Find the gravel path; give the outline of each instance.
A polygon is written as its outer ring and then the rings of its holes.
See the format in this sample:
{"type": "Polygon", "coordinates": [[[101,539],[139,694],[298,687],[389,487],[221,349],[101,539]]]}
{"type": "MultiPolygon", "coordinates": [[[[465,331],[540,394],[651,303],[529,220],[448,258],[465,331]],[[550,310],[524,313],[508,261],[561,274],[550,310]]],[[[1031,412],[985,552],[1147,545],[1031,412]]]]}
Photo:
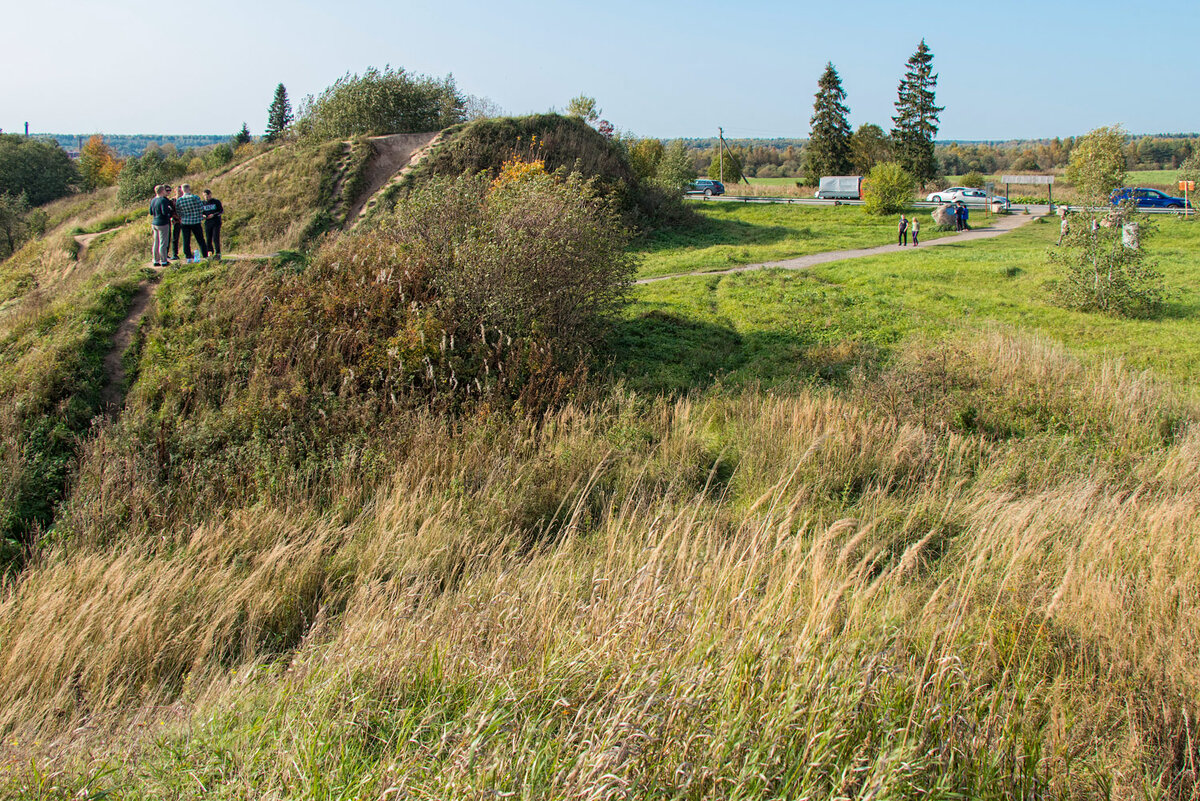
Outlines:
{"type": "Polygon", "coordinates": [[[823,263],[890,253],[922,250],[926,248],[1000,236],[1033,220],[1033,215],[1009,215],[996,218],[991,226],[984,228],[975,228],[967,232],[942,237],[924,242],[917,248],[907,247],[891,244],[869,248],[823,252],[779,261],[748,264],[721,270],[698,271],[639,279],[635,284],[647,284],[679,277],[722,275],[765,269],[780,269],[803,270],[823,263]]]}

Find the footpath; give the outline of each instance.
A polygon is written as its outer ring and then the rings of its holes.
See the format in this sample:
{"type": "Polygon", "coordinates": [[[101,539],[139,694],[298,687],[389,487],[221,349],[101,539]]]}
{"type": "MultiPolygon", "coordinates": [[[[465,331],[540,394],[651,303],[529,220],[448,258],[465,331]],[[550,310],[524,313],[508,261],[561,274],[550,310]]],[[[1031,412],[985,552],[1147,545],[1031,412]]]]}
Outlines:
{"type": "Polygon", "coordinates": [[[891,244],[869,248],[822,252],[784,260],[741,265],[725,269],[688,272],[640,279],[635,284],[647,284],[682,277],[722,275],[765,269],[779,269],[802,270],[821,264],[849,259],[861,258],[890,253],[920,251],[929,248],[1000,236],[1026,224],[1036,218],[1031,215],[1009,215],[996,218],[992,225],[923,242],[917,247],[891,244]]]}

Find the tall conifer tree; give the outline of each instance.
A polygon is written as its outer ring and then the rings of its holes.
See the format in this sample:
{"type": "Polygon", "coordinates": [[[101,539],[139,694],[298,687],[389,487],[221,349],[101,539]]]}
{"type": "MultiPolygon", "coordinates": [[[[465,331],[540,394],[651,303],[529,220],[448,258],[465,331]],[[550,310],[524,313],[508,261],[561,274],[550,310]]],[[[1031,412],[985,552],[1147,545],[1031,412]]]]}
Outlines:
{"type": "Polygon", "coordinates": [[[934,153],[934,138],[938,130],[938,115],[944,108],[935,105],[935,91],[937,75],[932,72],[933,55],[923,38],[917,50],[908,60],[906,74],[899,84],[892,138],[897,161],[922,184],[936,178],[937,171],[934,153]]]}
{"type": "Polygon", "coordinates": [[[846,96],[838,74],[832,63],[828,63],[819,81],[813,107],[814,113],[811,119],[811,131],[806,153],[806,182],[815,186],[823,175],[846,175],[852,170],[851,145],[851,128],[847,118],[849,110],[844,103],[846,96]]]}
{"type": "Polygon", "coordinates": [[[264,138],[268,142],[275,142],[293,121],[293,114],[285,86],[281,82],[276,88],[273,101],[269,109],[267,125],[264,138]]]}

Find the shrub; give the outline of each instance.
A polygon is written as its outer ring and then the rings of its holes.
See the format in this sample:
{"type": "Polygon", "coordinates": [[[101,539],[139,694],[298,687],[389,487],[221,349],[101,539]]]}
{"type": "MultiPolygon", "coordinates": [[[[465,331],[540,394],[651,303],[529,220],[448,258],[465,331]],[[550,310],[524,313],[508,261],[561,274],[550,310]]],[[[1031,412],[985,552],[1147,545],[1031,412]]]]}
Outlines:
{"type": "Polygon", "coordinates": [[[452,78],[436,79],[386,67],[381,71],[373,67],[367,69],[362,76],[346,74],[316,97],[308,96],[301,107],[295,128],[301,135],[321,140],[340,139],[366,134],[383,134],[436,131],[465,120],[463,97],[458,91],[452,78]]]}
{"type": "Polygon", "coordinates": [[[440,179],[423,186],[398,211],[393,233],[413,247],[430,272],[430,289],[448,309],[451,323],[469,331],[479,326],[496,327],[515,336],[548,336],[559,351],[589,347],[623,302],[634,270],[634,259],[624,250],[629,238],[612,203],[600,197],[593,183],[578,175],[548,174],[534,162],[528,170],[512,165],[490,183],[485,177],[440,179]]]}
{"type": "Polygon", "coordinates": [[[148,149],[141,157],[128,159],[120,173],[118,185],[117,199],[120,204],[127,205],[143,201],[149,202],[154,193],[154,187],[159,184],[172,182],[185,174],[187,167],[180,159],[167,157],[161,149],[148,149]]]}
{"type": "Polygon", "coordinates": [[[1160,313],[1165,295],[1165,288],[1162,275],[1147,258],[1141,245],[1154,233],[1147,220],[1138,218],[1132,206],[1124,204],[1119,210],[1106,216],[1094,226],[1091,215],[1075,214],[1061,246],[1050,250],[1050,260],[1061,268],[1060,279],[1052,285],[1056,302],[1068,308],[1083,311],[1093,311],[1128,317],[1149,317],[1160,313]],[[1139,247],[1129,247],[1123,241],[1123,224],[1136,221],[1139,229],[1139,247]]]}
{"type": "Polygon", "coordinates": [[[872,168],[864,184],[863,196],[865,209],[871,214],[882,215],[895,213],[904,209],[912,200],[916,185],[915,178],[895,162],[884,162],[872,168]]]}
{"type": "Polygon", "coordinates": [[[207,155],[205,159],[206,165],[209,169],[215,169],[228,164],[234,160],[234,152],[232,146],[227,143],[221,143],[212,148],[207,155]]]}
{"type": "Polygon", "coordinates": [[[983,189],[985,182],[985,178],[981,173],[975,170],[973,170],[965,175],[962,180],[962,185],[968,187],[979,189],[983,189]]]}

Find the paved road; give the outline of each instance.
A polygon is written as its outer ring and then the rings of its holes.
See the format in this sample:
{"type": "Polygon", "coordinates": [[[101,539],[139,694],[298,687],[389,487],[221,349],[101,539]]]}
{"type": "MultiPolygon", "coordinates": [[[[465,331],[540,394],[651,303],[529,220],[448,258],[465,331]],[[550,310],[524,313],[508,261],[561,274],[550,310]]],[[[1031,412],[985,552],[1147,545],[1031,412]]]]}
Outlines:
{"type": "MultiPolygon", "coordinates": [[[[891,253],[913,251],[917,248],[889,244],[871,248],[823,252],[780,261],[747,264],[722,270],[697,271],[640,279],[635,284],[647,284],[679,277],[723,275],[762,269],[783,269],[800,270],[824,263],[891,253]]],[[[995,237],[1006,233],[1035,219],[1035,215],[1007,215],[994,218],[993,224],[985,228],[974,228],[969,231],[930,240],[920,245],[920,249],[995,237]]]]}

